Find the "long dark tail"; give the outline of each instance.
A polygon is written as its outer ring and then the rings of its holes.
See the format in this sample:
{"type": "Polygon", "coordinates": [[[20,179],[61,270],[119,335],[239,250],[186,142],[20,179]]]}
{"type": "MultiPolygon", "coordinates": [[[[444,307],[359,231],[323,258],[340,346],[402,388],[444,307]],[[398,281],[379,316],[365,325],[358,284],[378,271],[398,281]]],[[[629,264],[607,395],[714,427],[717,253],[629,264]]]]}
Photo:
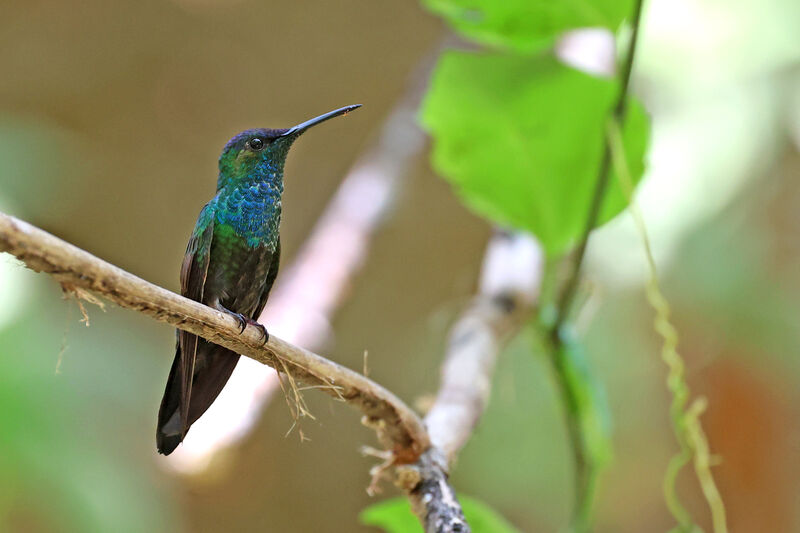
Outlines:
{"type": "MultiPolygon", "coordinates": [[[[196,361],[190,401],[187,429],[209,408],[231,376],[240,356],[236,353],[198,338],[196,361]]],[[[183,440],[180,412],[181,379],[180,374],[180,345],[178,344],[159,411],[156,437],[158,452],[168,456],[183,440]]]]}

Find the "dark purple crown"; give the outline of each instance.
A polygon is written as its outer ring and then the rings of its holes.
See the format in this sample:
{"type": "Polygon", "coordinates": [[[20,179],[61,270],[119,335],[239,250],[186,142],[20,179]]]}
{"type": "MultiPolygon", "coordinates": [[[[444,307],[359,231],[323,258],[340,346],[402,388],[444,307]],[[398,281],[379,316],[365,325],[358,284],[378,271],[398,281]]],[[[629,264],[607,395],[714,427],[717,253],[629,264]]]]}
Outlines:
{"type": "Polygon", "coordinates": [[[265,141],[271,140],[281,136],[286,133],[289,129],[271,129],[257,128],[243,131],[230,139],[223,149],[223,153],[233,150],[237,152],[242,149],[247,141],[254,137],[260,137],[265,141]]]}

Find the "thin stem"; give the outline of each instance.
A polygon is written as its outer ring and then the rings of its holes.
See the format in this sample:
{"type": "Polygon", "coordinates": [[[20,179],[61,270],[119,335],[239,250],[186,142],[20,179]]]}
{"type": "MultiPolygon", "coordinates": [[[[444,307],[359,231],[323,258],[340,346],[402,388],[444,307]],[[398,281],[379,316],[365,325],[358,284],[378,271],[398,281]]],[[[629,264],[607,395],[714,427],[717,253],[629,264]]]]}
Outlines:
{"type": "Polygon", "coordinates": [[[594,476],[591,456],[585,448],[579,420],[576,414],[579,408],[575,397],[566,376],[566,370],[564,366],[564,354],[559,350],[552,349],[551,354],[551,361],[555,370],[555,376],[562,404],[566,407],[567,417],[567,430],[572,453],[575,482],[574,483],[572,531],[576,533],[588,530],[591,508],[592,493],[591,480],[594,476]]]}
{"type": "MultiPolygon", "coordinates": [[[[574,461],[575,493],[572,526],[573,531],[588,531],[590,527],[590,518],[594,487],[598,473],[597,468],[590,453],[586,448],[580,425],[575,414],[576,399],[564,373],[562,349],[564,345],[561,335],[564,326],[568,319],[578,286],[582,267],[590,235],[597,224],[603,204],[611,173],[612,155],[606,132],[603,141],[603,151],[597,179],[584,229],[572,262],[572,267],[559,298],[554,320],[548,326],[549,354],[555,373],[561,399],[567,410],[566,421],[574,461]]],[[[639,35],[642,11],[644,0],[635,0],[632,15],[632,32],[623,64],[619,72],[620,88],[612,113],[613,118],[620,123],[624,121],[632,71],[639,35]]]]}
{"type": "MultiPolygon", "coordinates": [[[[565,285],[559,301],[557,318],[551,332],[554,343],[558,344],[557,333],[566,320],[579,282],[581,270],[590,235],[597,223],[602,206],[610,176],[611,166],[611,152],[606,138],[604,138],[603,153],[593,196],[583,233],[574,257],[570,274],[565,285]]],[[[625,59],[619,74],[621,85],[617,101],[614,107],[613,116],[618,122],[623,123],[627,107],[627,99],[635,54],[639,35],[641,16],[644,0],[636,0],[632,18],[632,32],[625,59]]]]}
{"type": "MultiPolygon", "coordinates": [[[[561,403],[564,407],[567,433],[574,466],[574,485],[573,508],[569,532],[574,533],[585,533],[591,530],[591,522],[595,489],[600,472],[607,461],[598,449],[598,435],[590,435],[585,426],[585,417],[594,415],[589,414],[584,391],[580,390],[582,386],[587,386],[587,382],[577,383],[587,377],[582,378],[575,372],[574,363],[569,361],[570,357],[566,351],[576,348],[563,339],[560,347],[556,347],[545,334],[542,339],[553,369],[555,382],[561,403]]],[[[598,402],[595,397],[590,402],[598,402]]]]}

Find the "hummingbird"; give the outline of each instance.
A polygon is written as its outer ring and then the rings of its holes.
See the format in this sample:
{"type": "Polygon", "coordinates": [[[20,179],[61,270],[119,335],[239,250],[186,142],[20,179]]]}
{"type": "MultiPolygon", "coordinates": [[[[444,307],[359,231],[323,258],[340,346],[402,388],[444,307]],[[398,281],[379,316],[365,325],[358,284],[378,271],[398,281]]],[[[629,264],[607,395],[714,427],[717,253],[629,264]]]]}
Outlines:
{"type": "MultiPolygon", "coordinates": [[[[289,149],[298,137],[311,127],[338,116],[344,115],[361,105],[350,105],[321,115],[287,129],[253,129],[244,131],[230,139],[220,155],[216,195],[201,210],[188,244],[180,272],[181,295],[236,317],[242,333],[248,324],[259,327],[265,344],[269,338],[267,329],[256,321],[265,306],[279,267],[281,202],[284,185],[284,166],[289,149]]],[[[181,443],[190,427],[212,404],[230,377],[240,356],[236,353],[185,331],[178,330],[175,355],[158,415],[156,440],[158,452],[168,456],[181,443]]]]}

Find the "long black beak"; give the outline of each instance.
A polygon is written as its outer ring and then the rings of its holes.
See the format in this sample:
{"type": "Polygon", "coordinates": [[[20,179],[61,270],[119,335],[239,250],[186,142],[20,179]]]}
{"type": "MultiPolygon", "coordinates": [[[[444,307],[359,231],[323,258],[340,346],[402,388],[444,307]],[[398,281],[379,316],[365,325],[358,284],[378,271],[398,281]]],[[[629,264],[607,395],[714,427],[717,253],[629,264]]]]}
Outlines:
{"type": "Polygon", "coordinates": [[[311,127],[338,116],[345,115],[351,111],[361,107],[361,104],[356,104],[337,109],[321,115],[301,123],[287,130],[281,137],[294,136],[298,136],[311,127]]]}

